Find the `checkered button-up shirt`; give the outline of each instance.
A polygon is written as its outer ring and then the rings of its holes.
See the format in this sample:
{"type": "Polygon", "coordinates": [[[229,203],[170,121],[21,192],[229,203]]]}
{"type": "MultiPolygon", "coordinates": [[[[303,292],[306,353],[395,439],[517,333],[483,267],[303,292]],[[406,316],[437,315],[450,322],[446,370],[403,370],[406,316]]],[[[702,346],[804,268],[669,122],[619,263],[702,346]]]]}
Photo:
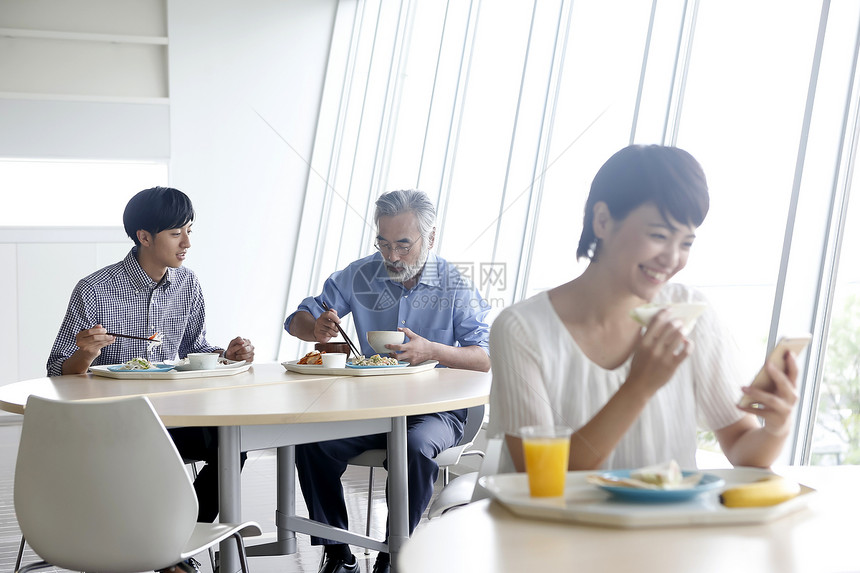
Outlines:
{"type": "Polygon", "coordinates": [[[122,261],[106,267],[80,280],[72,293],[66,314],[47,363],[48,376],[62,375],[62,364],[78,349],[74,338],[79,331],[101,324],[108,332],[146,337],[159,333],[163,335],[163,344],[148,351],[148,342],[117,337],[115,342],[103,348],[92,365],[119,364],[136,357],[144,357],[151,361],[183,358],[190,352],[207,352],[221,350],[207,343],[205,335],[205,305],[200,283],[192,271],[184,267],[170,268],[162,281],[158,284],[148,276],[136,260],[136,246],[122,261]]]}

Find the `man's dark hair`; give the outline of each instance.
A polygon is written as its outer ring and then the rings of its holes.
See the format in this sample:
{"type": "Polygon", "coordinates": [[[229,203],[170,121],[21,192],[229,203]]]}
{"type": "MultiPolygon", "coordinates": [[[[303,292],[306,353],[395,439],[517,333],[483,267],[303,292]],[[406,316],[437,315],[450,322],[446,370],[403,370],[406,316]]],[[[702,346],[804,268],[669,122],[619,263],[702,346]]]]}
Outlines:
{"type": "Polygon", "coordinates": [[[123,217],[123,222],[126,233],[134,242],[136,246],[140,245],[137,235],[137,230],[144,230],[153,235],[164,230],[179,228],[186,225],[194,219],[194,212],[192,204],[187,195],[177,189],[166,187],[154,187],[139,192],[131,198],[126,206],[123,217]]]}

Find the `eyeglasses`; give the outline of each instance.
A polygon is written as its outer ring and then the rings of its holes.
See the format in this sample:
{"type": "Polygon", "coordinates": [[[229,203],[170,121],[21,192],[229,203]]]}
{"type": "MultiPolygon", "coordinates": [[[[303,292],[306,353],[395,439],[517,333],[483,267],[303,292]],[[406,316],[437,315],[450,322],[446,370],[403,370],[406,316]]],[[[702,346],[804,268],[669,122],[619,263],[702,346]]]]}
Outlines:
{"type": "Polygon", "coordinates": [[[415,246],[414,244],[407,246],[399,245],[392,247],[390,243],[380,241],[376,241],[374,245],[378,251],[384,254],[389,254],[393,251],[395,253],[399,256],[404,256],[410,252],[411,248],[415,246]]]}

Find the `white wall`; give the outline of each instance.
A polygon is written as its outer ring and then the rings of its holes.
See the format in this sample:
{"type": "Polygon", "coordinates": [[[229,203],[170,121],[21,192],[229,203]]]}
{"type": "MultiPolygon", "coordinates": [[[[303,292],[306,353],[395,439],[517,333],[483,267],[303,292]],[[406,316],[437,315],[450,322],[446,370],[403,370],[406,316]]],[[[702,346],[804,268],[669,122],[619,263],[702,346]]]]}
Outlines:
{"type": "Polygon", "coordinates": [[[131,244],[121,228],[82,228],[52,229],[41,228],[0,230],[0,264],[6,273],[0,287],[0,363],[3,367],[0,377],[0,384],[44,376],[48,355],[65,312],[70,293],[78,279],[125,256],[131,244]]]}
{"type": "Polygon", "coordinates": [[[235,335],[249,336],[256,345],[259,361],[276,359],[277,345],[286,311],[284,301],[292,260],[322,89],[336,0],[254,0],[243,2],[220,0],[183,0],[168,2],[168,33],[170,40],[171,184],[192,196],[197,212],[192,249],[187,263],[201,278],[207,303],[210,340],[221,345],[235,335]],[[260,116],[275,127],[276,134],[260,116]]]}
{"type": "MultiPolygon", "coordinates": [[[[64,157],[104,159],[170,157],[170,184],[190,194],[198,215],[188,264],[201,278],[207,301],[209,339],[219,345],[240,334],[253,340],[260,360],[275,360],[286,309],[284,302],[308,172],[305,158],[310,157],[337,0],[167,0],[169,102],[136,101],[132,98],[60,96],[54,99],[14,93],[15,86],[3,86],[0,95],[0,157],[64,157]],[[280,137],[259,116],[274,125],[280,137]]],[[[0,290],[0,360],[5,365],[0,384],[43,375],[44,366],[72,288],[79,278],[124,256],[131,244],[120,229],[69,234],[60,229],[40,229],[36,233],[14,228],[0,228],[0,261],[8,276],[0,290]]],[[[5,25],[24,27],[39,17],[30,10],[0,13],[0,27],[5,16],[14,15],[21,21],[5,25]]],[[[77,0],[61,6],[75,13],[102,0],[77,0]]],[[[153,0],[121,0],[127,4],[150,10],[153,0]]],[[[0,0],[0,7],[23,6],[16,0],[0,0]]],[[[48,13],[58,6],[47,0],[40,4],[48,13]]],[[[41,68],[33,74],[51,73],[41,68]]]]}

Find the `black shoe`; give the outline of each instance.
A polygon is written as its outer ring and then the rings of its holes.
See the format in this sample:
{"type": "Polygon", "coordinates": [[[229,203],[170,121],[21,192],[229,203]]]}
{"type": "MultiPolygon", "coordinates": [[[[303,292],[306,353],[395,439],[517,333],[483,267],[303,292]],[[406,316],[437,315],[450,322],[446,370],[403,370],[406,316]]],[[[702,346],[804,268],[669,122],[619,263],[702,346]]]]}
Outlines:
{"type": "Polygon", "coordinates": [[[160,570],[159,573],[200,573],[200,563],[194,559],[191,558],[166,569],[160,570]]]}
{"type": "Polygon", "coordinates": [[[382,558],[378,557],[374,564],[373,568],[372,573],[390,573],[390,559],[387,555],[382,558]]]}
{"type": "Polygon", "coordinates": [[[353,563],[349,564],[344,561],[343,559],[334,557],[326,557],[326,558],[319,572],[320,573],[359,573],[359,566],[357,560],[353,559],[353,563]]]}

